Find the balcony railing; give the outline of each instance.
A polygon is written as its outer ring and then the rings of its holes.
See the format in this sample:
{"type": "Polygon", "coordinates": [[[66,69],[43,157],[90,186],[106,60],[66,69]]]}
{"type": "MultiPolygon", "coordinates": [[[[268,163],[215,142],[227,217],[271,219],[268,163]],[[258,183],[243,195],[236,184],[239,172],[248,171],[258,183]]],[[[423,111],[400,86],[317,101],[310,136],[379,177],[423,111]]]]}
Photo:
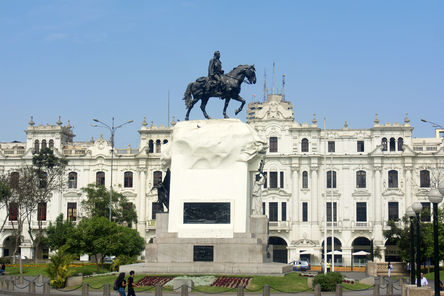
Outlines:
{"type": "Polygon", "coordinates": [[[289,231],[290,229],[290,222],[288,221],[270,221],[269,224],[269,230],[272,231],[279,231],[277,232],[284,231],[289,231]]]}

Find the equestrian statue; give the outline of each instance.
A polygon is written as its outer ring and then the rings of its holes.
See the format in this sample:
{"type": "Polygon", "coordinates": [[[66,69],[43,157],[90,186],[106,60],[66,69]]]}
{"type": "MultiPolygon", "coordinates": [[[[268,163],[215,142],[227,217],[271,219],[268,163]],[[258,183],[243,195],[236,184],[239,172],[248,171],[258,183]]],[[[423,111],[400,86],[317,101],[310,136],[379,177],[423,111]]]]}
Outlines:
{"type": "Polygon", "coordinates": [[[184,97],[187,110],[185,120],[189,120],[189,114],[194,105],[200,100],[201,104],[200,107],[206,119],[210,119],[205,108],[210,97],[217,97],[225,100],[223,112],[224,118],[228,118],[226,110],[231,99],[241,102],[241,106],[235,111],[236,115],[242,110],[246,102],[239,94],[241,89],[242,82],[245,82],[249,84],[256,84],[256,77],[254,65],[239,65],[227,74],[224,73],[220,59],[220,52],[216,51],[212,59],[210,60],[208,70],[208,77],[200,77],[194,82],[189,83],[185,92],[184,97]],[[246,77],[248,81],[243,81],[246,77]]]}

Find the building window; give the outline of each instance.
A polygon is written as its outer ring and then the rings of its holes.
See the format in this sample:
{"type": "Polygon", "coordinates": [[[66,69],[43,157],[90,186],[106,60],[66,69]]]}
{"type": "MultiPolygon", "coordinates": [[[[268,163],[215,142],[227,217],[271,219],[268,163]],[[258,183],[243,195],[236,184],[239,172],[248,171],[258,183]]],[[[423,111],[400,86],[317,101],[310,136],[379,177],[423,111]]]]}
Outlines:
{"type": "Polygon", "coordinates": [[[364,141],[357,141],[357,152],[364,152],[364,141]]]}
{"type": "Polygon", "coordinates": [[[264,202],[262,202],[262,214],[265,215],[266,215],[266,203],[264,202]]]}
{"type": "Polygon", "coordinates": [[[133,172],[129,172],[129,171],[124,173],[124,187],[127,188],[132,188],[133,186],[133,172]]]}
{"type": "Polygon", "coordinates": [[[77,188],[77,173],[75,172],[70,172],[68,175],[68,188],[74,189],[77,188]]]}
{"type": "Polygon", "coordinates": [[[163,141],[163,144],[167,144],[168,142],[167,138],[166,140],[165,138],[163,141]]]}
{"type": "Polygon", "coordinates": [[[96,173],[96,185],[99,186],[105,186],[105,173],[101,171],[96,173]]]}
{"type": "Polygon", "coordinates": [[[276,137],[270,137],[269,140],[269,152],[278,152],[278,138],[276,137]]]}
{"type": "Polygon", "coordinates": [[[47,203],[45,202],[41,202],[43,203],[38,203],[37,216],[37,221],[46,221],[47,207],[47,203]]]}
{"type": "Polygon", "coordinates": [[[153,153],[154,151],[154,147],[153,140],[149,140],[148,149],[148,153],[153,153]]]}
{"type": "Polygon", "coordinates": [[[302,176],[302,188],[308,188],[308,173],[307,171],[303,171],[302,176]]]}
{"type": "Polygon", "coordinates": [[[34,153],[39,153],[40,145],[39,140],[35,140],[34,145],[34,153]]]}
{"type": "Polygon", "coordinates": [[[334,171],[327,171],[327,188],[336,188],[336,172],[334,171]]]}
{"type": "Polygon", "coordinates": [[[302,138],[301,145],[301,152],[309,152],[309,143],[308,139],[304,138],[303,140],[302,138]]]}
{"type": "Polygon", "coordinates": [[[49,148],[52,149],[54,148],[54,141],[55,140],[51,139],[49,141],[49,148]]]}
{"type": "Polygon", "coordinates": [[[382,151],[387,151],[387,140],[386,138],[382,138],[381,142],[382,146],[382,151]]]}
{"type": "Polygon", "coordinates": [[[335,152],[335,141],[328,141],[328,152],[335,152]]]}
{"type": "Polygon", "coordinates": [[[303,202],[302,205],[302,222],[307,222],[308,220],[308,204],[307,202],[303,202]]]}
{"type": "Polygon", "coordinates": [[[285,206],[287,205],[286,202],[282,202],[281,205],[281,221],[286,221],[286,211],[287,207],[285,206]]]}
{"type": "Polygon", "coordinates": [[[388,173],[388,187],[391,188],[398,188],[398,172],[395,170],[390,170],[388,173]]]}
{"type": "Polygon", "coordinates": [[[156,185],[160,184],[162,181],[162,172],[160,171],[157,171],[153,172],[153,184],[156,185]]]}
{"type": "Polygon", "coordinates": [[[420,187],[425,188],[429,188],[430,186],[430,172],[427,170],[421,170],[420,173],[420,187]]]}
{"type": "Polygon", "coordinates": [[[278,188],[278,179],[277,181],[278,177],[277,172],[269,172],[269,188],[278,188]]]}
{"type": "Polygon", "coordinates": [[[47,187],[47,180],[48,182],[47,173],[45,172],[39,172],[39,188],[43,189],[47,187]]]}
{"type": "Polygon", "coordinates": [[[163,205],[161,203],[153,202],[152,205],[152,220],[155,220],[156,218],[156,214],[158,213],[162,213],[163,211],[163,205]]]}
{"type": "Polygon", "coordinates": [[[12,202],[12,203],[9,204],[9,221],[16,221],[18,220],[18,216],[19,208],[17,203],[12,202]]]}
{"type": "Polygon", "coordinates": [[[284,188],[284,172],[280,172],[280,181],[279,179],[280,183],[280,188],[284,188]]]}
{"type": "Polygon", "coordinates": [[[403,138],[401,137],[399,138],[398,139],[398,151],[403,151],[403,138]]]}
{"type": "Polygon", "coordinates": [[[161,141],[160,140],[156,140],[156,153],[161,153],[161,141]]]}
{"type": "Polygon", "coordinates": [[[366,188],[366,172],[361,170],[356,172],[356,188],[366,188]]]}
{"type": "Polygon", "coordinates": [[[390,138],[390,151],[395,151],[396,149],[395,150],[396,146],[396,142],[395,138],[391,137],[393,138],[390,138]]]}
{"type": "Polygon", "coordinates": [[[327,222],[332,222],[332,209],[333,211],[333,221],[336,222],[337,220],[337,203],[335,202],[328,202],[326,203],[327,209],[327,222]],[[333,204],[333,208],[332,206],[333,204]]]}
{"type": "Polygon", "coordinates": [[[421,202],[422,208],[421,217],[421,221],[426,222],[431,222],[431,206],[429,202],[421,202]]]}
{"type": "Polygon", "coordinates": [[[399,202],[388,202],[388,218],[389,220],[393,220],[395,221],[399,220],[398,203],[399,202]]]}
{"type": "Polygon", "coordinates": [[[70,221],[76,221],[77,213],[77,203],[75,202],[68,202],[67,205],[67,220],[70,221]]]}
{"type": "Polygon", "coordinates": [[[264,172],[265,181],[263,186],[265,187],[263,188],[267,188],[268,184],[268,173],[266,172],[264,172]]]}
{"type": "Polygon", "coordinates": [[[18,189],[19,185],[19,172],[12,172],[10,178],[10,185],[11,189],[18,189]]]}
{"type": "Polygon", "coordinates": [[[43,149],[47,148],[47,143],[45,139],[43,141],[42,139],[41,145],[42,150],[43,149]]]}
{"type": "Polygon", "coordinates": [[[357,202],[356,205],[356,221],[359,222],[365,222],[367,221],[366,208],[366,202],[357,202]]]}
{"type": "Polygon", "coordinates": [[[269,221],[278,221],[278,203],[276,202],[270,202],[269,205],[269,221]]]}

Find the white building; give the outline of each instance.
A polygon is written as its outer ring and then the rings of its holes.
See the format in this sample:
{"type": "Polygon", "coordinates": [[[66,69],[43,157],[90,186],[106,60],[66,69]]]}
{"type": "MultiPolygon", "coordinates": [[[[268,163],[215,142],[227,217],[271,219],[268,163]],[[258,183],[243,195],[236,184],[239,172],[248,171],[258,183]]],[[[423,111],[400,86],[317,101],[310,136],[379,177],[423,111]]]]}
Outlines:
{"type": "MultiPolygon", "coordinates": [[[[427,193],[436,182],[440,165],[444,162],[444,145],[439,130],[434,138],[412,138],[412,127],[407,116],[402,124],[380,123],[377,117],[370,129],[351,129],[345,124],[343,129],[323,129],[314,116],[311,124],[295,122],[291,103],[284,101],[281,95],[269,95],[267,101],[249,104],[246,121],[269,141],[265,167],[268,177],[262,193],[263,211],[269,218],[270,244],[274,245],[274,260],[284,262],[304,257],[316,264],[322,260],[325,224],[328,230],[328,249],[331,249],[331,230],[333,225],[335,248],[342,255],[335,255],[336,264],[350,265],[353,252],[361,250],[370,251],[371,240],[382,251],[383,259],[396,261],[398,253],[396,246],[387,245],[382,232],[388,220],[401,218],[405,213],[405,209],[415,201],[419,201],[430,211],[427,193]],[[330,213],[326,217],[326,206],[330,213]]],[[[78,220],[83,214],[80,202],[85,196],[81,188],[96,182],[110,188],[111,143],[102,137],[88,142],[75,142],[69,121],[65,127],[60,120],[54,125],[37,125],[31,120],[26,131],[26,142],[0,143],[0,173],[9,174],[24,164],[31,163],[33,152],[45,146],[53,147],[56,155],[66,157],[69,161],[66,173],[67,187],[61,192],[56,192],[47,207],[46,221],[53,221],[61,213],[70,219],[78,220]]],[[[140,143],[138,148],[114,149],[113,188],[126,196],[128,200],[136,205],[138,217],[137,229],[148,243],[155,234],[155,208],[152,204],[157,201],[157,191],[152,189],[154,184],[163,177],[160,160],[163,145],[168,142],[172,127],[148,125],[145,119],[139,132],[140,143]]],[[[11,251],[11,229],[13,221],[7,221],[5,229],[0,235],[0,255],[9,256],[11,251]]],[[[25,229],[21,247],[22,255],[33,257],[32,244],[25,229]]],[[[5,210],[1,210],[0,217],[5,217],[5,210]]]]}

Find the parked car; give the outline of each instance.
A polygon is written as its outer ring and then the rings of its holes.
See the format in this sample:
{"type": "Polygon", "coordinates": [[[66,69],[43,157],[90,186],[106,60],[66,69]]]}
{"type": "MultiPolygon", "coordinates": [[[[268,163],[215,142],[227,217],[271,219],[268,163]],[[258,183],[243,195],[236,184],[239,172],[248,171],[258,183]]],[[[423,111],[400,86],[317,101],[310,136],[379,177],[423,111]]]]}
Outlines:
{"type": "Polygon", "coordinates": [[[105,255],[104,260],[103,262],[107,264],[112,264],[114,260],[116,257],[117,256],[106,256],[105,255]]]}
{"type": "Polygon", "coordinates": [[[289,264],[293,265],[293,271],[306,271],[311,269],[311,267],[308,261],[296,260],[295,261],[291,261],[289,264]]]}

